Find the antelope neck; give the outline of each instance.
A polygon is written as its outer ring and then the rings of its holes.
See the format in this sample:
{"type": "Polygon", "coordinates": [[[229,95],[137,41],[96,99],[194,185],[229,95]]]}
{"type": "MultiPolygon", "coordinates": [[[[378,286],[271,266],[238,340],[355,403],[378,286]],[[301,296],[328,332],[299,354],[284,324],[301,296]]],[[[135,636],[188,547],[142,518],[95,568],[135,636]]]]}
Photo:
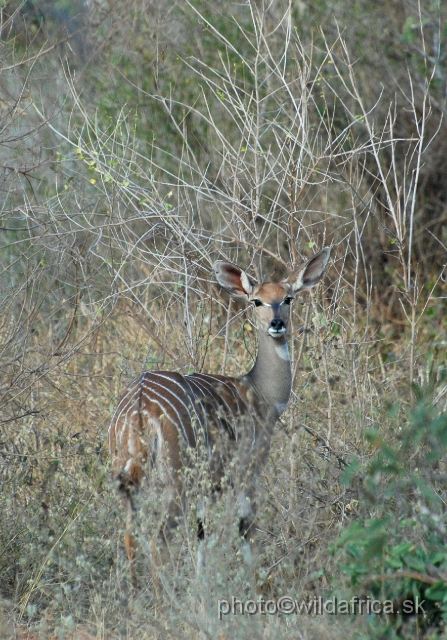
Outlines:
{"type": "Polygon", "coordinates": [[[270,408],[274,408],[279,417],[286,408],[291,393],[292,377],[291,366],[287,340],[284,335],[275,339],[263,330],[259,328],[258,337],[258,353],[254,366],[244,377],[261,395],[270,408]]]}

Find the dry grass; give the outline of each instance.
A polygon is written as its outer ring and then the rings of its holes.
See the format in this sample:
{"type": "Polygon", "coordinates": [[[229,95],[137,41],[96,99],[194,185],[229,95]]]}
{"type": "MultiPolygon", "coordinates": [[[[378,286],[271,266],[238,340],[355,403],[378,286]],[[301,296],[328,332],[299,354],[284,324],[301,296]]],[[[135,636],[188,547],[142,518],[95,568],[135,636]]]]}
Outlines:
{"type": "Polygon", "coordinates": [[[295,305],[291,344],[295,380],[292,400],[275,433],[269,462],[260,481],[258,535],[263,596],[274,601],[287,594],[298,600],[349,589],[332,546],[350,523],[364,516],[361,478],[345,485],[341,478],[350,461],[368,462],[376,448],[364,435],[373,426],[396,443],[408,408],[414,403],[413,382],[435,389],[433,404],[445,412],[446,388],[441,376],[445,366],[445,215],[428,195],[443,146],[439,99],[434,82],[443,65],[432,65],[422,26],[411,47],[415,69],[398,98],[377,97],[351,59],[357,45],[334,30],[331,37],[320,34],[314,43],[298,38],[291,12],[280,3],[263,11],[258,3],[234,9],[239,19],[230,24],[217,5],[198,14],[196,5],[169,6],[174,15],[162,45],[171,44],[180,33],[187,43],[181,65],[157,50],[152,85],[130,71],[144,66],[147,31],[161,7],[151,2],[140,22],[137,5],[122,5],[126,11],[114,32],[109,14],[96,13],[95,56],[120,53],[116,67],[97,66],[91,73],[81,64],[75,77],[52,53],[17,67],[16,48],[31,33],[37,44],[42,32],[22,31],[11,17],[17,40],[6,40],[5,51],[15,75],[9,77],[0,121],[10,144],[0,150],[5,204],[1,214],[0,305],[0,490],[0,637],[11,638],[304,638],[368,636],[367,619],[321,616],[218,616],[218,600],[257,598],[253,581],[240,557],[231,508],[222,500],[213,514],[216,535],[210,539],[206,574],[196,576],[194,516],[186,513],[163,576],[162,601],[155,600],[147,547],[157,495],[148,491],[140,524],[140,593],[131,603],[128,570],[121,541],[124,518],[109,471],[105,443],[110,416],[127,381],[147,368],[239,374],[250,367],[257,347],[250,312],[221,293],[211,277],[211,265],[216,258],[228,257],[261,278],[273,273],[276,278],[326,244],[332,245],[332,264],[316,293],[295,305]],[[119,77],[112,69],[130,77],[121,89],[142,102],[137,114],[130,99],[110,115],[108,100],[119,77]],[[194,26],[200,18],[201,32],[183,30],[177,9],[194,26]],[[47,70],[57,79],[57,92],[44,90],[47,70]],[[176,69],[176,91],[168,87],[171,69],[176,69]],[[425,72],[415,63],[424,45],[425,72]],[[128,50],[136,57],[126,66],[128,50]]]}

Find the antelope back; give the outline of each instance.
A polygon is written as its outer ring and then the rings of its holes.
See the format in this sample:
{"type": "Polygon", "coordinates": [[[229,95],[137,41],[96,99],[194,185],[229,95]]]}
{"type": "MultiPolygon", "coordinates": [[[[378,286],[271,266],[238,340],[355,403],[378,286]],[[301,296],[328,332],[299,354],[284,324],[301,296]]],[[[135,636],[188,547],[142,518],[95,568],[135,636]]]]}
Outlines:
{"type": "Polygon", "coordinates": [[[155,371],[143,374],[129,385],[114,414],[109,433],[109,448],[112,454],[112,465],[117,474],[123,490],[140,485],[146,463],[167,468],[172,472],[179,472],[185,465],[184,455],[186,450],[204,448],[207,453],[214,482],[218,483],[228,459],[234,456],[236,448],[242,466],[248,469],[249,463],[258,459],[261,452],[268,452],[267,422],[274,424],[275,416],[271,415],[264,401],[246,380],[207,374],[194,374],[183,376],[175,372],[155,371]]]}

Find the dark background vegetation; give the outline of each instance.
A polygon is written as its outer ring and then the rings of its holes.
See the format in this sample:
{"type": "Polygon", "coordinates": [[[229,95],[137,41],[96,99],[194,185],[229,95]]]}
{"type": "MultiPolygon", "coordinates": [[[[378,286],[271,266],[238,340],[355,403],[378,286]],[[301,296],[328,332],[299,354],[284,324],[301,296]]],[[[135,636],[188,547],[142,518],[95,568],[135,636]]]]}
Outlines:
{"type": "MultiPolygon", "coordinates": [[[[39,638],[321,638],[443,637],[447,613],[446,496],[446,416],[447,106],[447,5],[439,0],[370,2],[283,0],[269,2],[105,0],[1,2],[0,81],[0,636],[39,638]],[[124,520],[108,469],[106,436],[111,414],[127,381],[145,369],[203,370],[237,375],[250,367],[257,347],[250,311],[228,300],[213,281],[212,261],[227,257],[259,277],[278,277],[327,244],[332,246],[332,263],[317,293],[295,305],[291,342],[295,380],[292,400],[275,433],[270,461],[261,478],[258,531],[260,588],[266,599],[366,596],[399,604],[406,599],[426,599],[426,616],[231,616],[217,620],[218,598],[257,598],[240,559],[237,542],[220,513],[212,560],[204,575],[196,576],[194,526],[186,517],[164,578],[163,602],[156,602],[142,534],[141,593],[129,602],[128,572],[121,541],[124,520]]],[[[150,497],[142,533],[152,530],[150,497]]]]}

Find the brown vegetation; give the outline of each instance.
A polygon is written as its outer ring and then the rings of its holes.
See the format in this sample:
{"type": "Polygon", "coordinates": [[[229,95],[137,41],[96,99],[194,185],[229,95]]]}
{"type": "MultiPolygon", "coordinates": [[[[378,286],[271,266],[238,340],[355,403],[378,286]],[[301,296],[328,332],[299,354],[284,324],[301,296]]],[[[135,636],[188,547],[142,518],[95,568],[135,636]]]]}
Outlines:
{"type": "MultiPolygon", "coordinates": [[[[59,637],[144,638],[227,637],[286,638],[351,637],[360,626],[368,638],[366,618],[290,616],[216,616],[218,599],[254,597],[223,501],[213,517],[212,558],[204,575],[196,576],[194,523],[186,513],[162,578],[164,602],[155,607],[148,553],[140,571],[141,593],[129,607],[129,576],[121,543],[122,513],[109,472],[105,441],[111,415],[125,383],[142,371],[156,368],[234,374],[250,369],[255,348],[251,312],[212,284],[211,266],[216,259],[231,259],[259,279],[279,276],[326,245],[332,245],[332,264],[317,291],[295,306],[291,340],[294,381],[291,403],[274,434],[269,463],[261,478],[258,532],[261,544],[260,571],[266,597],[276,600],[285,594],[299,600],[331,592],[348,593],[348,582],[333,546],[351,524],[412,503],[416,522],[406,528],[407,539],[427,550],[434,533],[442,538],[443,510],[419,527],[426,503],[417,482],[389,497],[383,470],[342,480],[348,464],[374,462],[377,451],[397,450],[402,478],[423,476],[442,501],[445,495],[442,445],[436,463],[403,450],[405,425],[417,423],[416,401],[429,392],[432,411],[445,412],[447,192],[446,157],[446,6],[435,2],[428,8],[412,3],[251,2],[244,4],[134,0],[125,2],[53,3],[37,0],[28,3],[8,2],[2,9],[0,184],[3,192],[0,226],[0,595],[9,606],[0,606],[0,629],[5,637],[59,637]]],[[[140,526],[141,544],[154,522],[157,496],[149,492],[140,526]]]]}

